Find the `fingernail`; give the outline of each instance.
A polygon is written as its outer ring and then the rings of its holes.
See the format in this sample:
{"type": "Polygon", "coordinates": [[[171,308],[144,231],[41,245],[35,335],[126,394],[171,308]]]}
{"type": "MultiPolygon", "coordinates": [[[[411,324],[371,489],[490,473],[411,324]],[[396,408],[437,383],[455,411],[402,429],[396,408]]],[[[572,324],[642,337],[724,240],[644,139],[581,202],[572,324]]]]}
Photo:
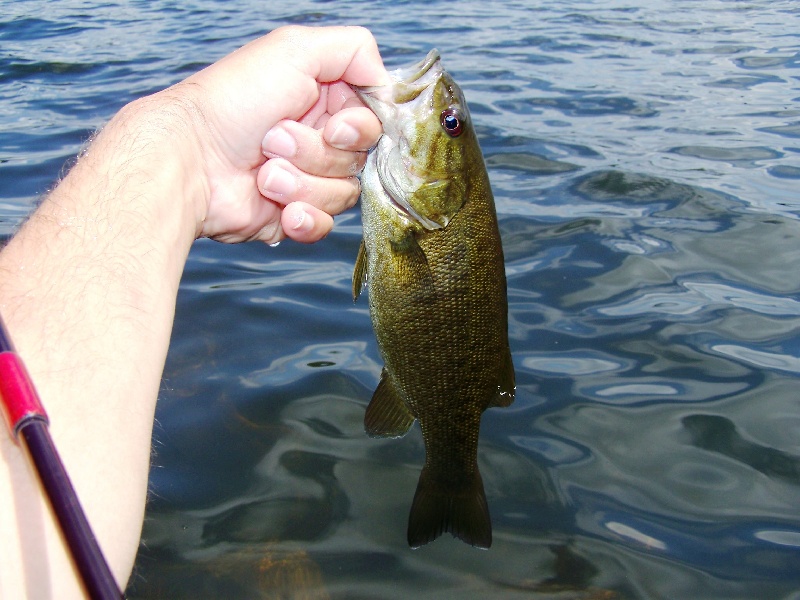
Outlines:
{"type": "Polygon", "coordinates": [[[297,151],[297,145],[295,140],[292,135],[280,126],[276,126],[267,132],[262,142],[262,150],[264,154],[287,158],[291,158],[295,156],[297,151]]]}
{"type": "Polygon", "coordinates": [[[303,210],[300,210],[298,214],[294,217],[295,222],[292,226],[293,230],[301,232],[306,232],[312,230],[314,226],[314,221],[312,216],[303,210]]]}
{"type": "Polygon", "coordinates": [[[337,125],[330,137],[329,141],[330,145],[343,149],[351,149],[354,144],[358,141],[359,137],[358,131],[353,127],[345,122],[343,122],[337,125]]]}
{"type": "Polygon", "coordinates": [[[293,194],[297,188],[297,184],[294,176],[290,173],[280,167],[273,167],[270,171],[262,187],[262,192],[266,195],[272,194],[282,196],[293,194]]]}

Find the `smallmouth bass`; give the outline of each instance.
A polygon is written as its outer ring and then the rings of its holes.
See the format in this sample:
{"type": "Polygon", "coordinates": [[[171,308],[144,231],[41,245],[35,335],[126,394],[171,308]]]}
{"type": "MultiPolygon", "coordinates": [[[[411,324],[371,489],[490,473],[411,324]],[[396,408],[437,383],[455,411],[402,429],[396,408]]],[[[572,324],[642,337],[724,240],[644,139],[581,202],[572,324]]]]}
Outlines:
{"type": "Polygon", "coordinates": [[[402,437],[418,419],[425,444],[426,458],[409,514],[408,544],[416,549],[447,532],[476,547],[489,548],[492,540],[491,521],[476,457],[481,415],[489,407],[511,405],[515,391],[514,371],[508,340],[506,284],[503,255],[493,198],[484,161],[462,92],[450,75],[442,68],[438,52],[433,49],[421,63],[391,72],[392,84],[354,90],[383,123],[384,134],[369,155],[362,177],[361,207],[364,234],[353,276],[354,302],[368,283],[370,316],[385,366],[365,415],[365,430],[372,437],[402,437]]]}

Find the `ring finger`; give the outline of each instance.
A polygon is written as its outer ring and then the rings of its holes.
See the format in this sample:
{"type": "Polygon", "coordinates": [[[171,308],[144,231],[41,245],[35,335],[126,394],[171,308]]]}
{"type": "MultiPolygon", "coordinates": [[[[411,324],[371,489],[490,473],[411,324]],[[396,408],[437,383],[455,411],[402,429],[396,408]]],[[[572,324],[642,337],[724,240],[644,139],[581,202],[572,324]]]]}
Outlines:
{"type": "Polygon", "coordinates": [[[360,182],[356,176],[338,177],[324,177],[310,174],[298,168],[288,160],[281,158],[271,158],[260,169],[257,176],[257,183],[260,191],[263,196],[285,206],[292,202],[306,202],[332,215],[337,214],[355,205],[360,193],[360,182]]]}

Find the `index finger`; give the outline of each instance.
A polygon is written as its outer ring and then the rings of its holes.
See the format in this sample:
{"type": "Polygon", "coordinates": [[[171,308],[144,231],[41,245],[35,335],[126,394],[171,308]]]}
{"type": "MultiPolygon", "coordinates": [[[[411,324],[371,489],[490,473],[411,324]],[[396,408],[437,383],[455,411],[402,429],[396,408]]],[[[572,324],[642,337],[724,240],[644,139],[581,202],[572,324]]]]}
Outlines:
{"type": "Polygon", "coordinates": [[[319,82],[331,82],[341,80],[357,86],[375,86],[389,83],[388,73],[383,65],[375,39],[369,30],[358,26],[322,27],[287,26],[273,31],[271,35],[284,38],[287,43],[285,47],[293,49],[287,60],[300,70],[319,82]]]}
{"type": "Polygon", "coordinates": [[[320,99],[320,83],[342,80],[355,85],[379,85],[390,80],[382,62],[374,37],[367,29],[354,26],[332,27],[285,26],[249,43],[203,70],[187,78],[186,83],[198,84],[203,92],[198,95],[208,110],[203,111],[206,118],[226,123],[224,130],[237,123],[242,133],[255,132],[255,126],[263,127],[259,140],[265,131],[284,118],[298,120],[320,99]]]}

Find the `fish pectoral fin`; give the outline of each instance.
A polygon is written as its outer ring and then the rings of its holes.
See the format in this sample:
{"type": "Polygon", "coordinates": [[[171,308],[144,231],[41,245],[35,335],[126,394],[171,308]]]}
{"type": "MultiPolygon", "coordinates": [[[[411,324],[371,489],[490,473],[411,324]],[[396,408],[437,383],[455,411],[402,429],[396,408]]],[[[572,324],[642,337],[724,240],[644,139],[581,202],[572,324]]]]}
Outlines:
{"type": "Polygon", "coordinates": [[[435,479],[428,467],[424,467],[421,473],[409,516],[408,529],[408,543],[411,548],[417,548],[438,538],[442,533],[447,532],[469,544],[479,548],[488,549],[492,542],[492,529],[490,516],[480,473],[476,467],[470,481],[460,489],[454,491],[435,479]]]}
{"type": "Polygon", "coordinates": [[[358,252],[355,264],[352,282],[353,303],[355,303],[358,299],[367,282],[367,252],[365,243],[362,239],[358,252]]]}
{"type": "Polygon", "coordinates": [[[509,406],[514,402],[515,396],[515,376],[512,358],[510,348],[506,347],[503,354],[500,366],[500,374],[497,393],[494,399],[490,404],[491,407],[505,407],[509,406]]]}
{"type": "Polygon", "coordinates": [[[433,278],[427,258],[417,239],[413,230],[407,230],[401,239],[389,241],[391,249],[397,259],[395,265],[398,282],[403,285],[412,286],[420,290],[423,295],[429,297],[435,295],[436,291],[433,278]]]}
{"type": "Polygon", "coordinates": [[[415,417],[411,413],[392,383],[385,369],[384,369],[379,383],[366,410],[364,421],[365,431],[371,437],[401,437],[406,434],[415,421],[415,417]]]}

